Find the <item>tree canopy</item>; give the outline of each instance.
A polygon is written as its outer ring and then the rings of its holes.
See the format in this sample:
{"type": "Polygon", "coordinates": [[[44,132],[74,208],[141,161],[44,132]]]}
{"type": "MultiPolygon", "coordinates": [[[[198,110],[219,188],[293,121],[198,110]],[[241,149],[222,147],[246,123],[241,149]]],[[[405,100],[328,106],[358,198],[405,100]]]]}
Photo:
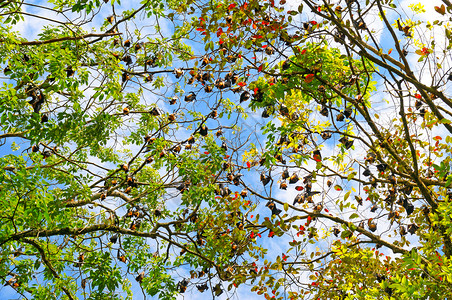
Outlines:
{"type": "Polygon", "coordinates": [[[447,0],[436,3],[382,0],[311,1],[262,0],[178,1],[56,0],[48,1],[9,1],[0,3],[0,61],[2,65],[0,122],[0,295],[31,299],[163,299],[212,297],[222,299],[447,299],[452,297],[452,239],[451,170],[452,97],[451,24],[452,3],[447,0]]]}

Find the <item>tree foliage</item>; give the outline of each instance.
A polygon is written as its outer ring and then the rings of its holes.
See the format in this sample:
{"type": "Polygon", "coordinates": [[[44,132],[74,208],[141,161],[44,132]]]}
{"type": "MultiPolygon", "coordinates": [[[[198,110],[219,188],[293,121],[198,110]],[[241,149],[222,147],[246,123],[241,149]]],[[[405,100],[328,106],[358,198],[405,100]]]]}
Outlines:
{"type": "Polygon", "coordinates": [[[3,68],[0,114],[1,123],[0,192],[0,277],[5,285],[1,291],[33,299],[131,299],[143,294],[171,300],[181,294],[211,293],[212,297],[238,298],[247,290],[267,299],[439,299],[451,298],[452,268],[452,233],[450,196],[451,102],[448,89],[452,80],[450,15],[452,4],[445,0],[438,5],[385,1],[284,1],[147,1],[127,3],[116,1],[57,0],[39,5],[28,2],[11,1],[1,4],[0,58],[3,68]],[[27,32],[27,26],[40,27],[39,32],[27,32]]]}

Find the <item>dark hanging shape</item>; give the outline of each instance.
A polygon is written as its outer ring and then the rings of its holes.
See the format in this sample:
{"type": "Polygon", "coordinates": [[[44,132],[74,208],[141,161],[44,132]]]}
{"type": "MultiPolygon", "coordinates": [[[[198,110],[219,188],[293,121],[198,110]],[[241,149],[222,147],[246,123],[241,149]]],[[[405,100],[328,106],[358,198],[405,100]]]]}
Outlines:
{"type": "Polygon", "coordinates": [[[371,172],[369,169],[370,168],[366,168],[363,173],[363,175],[367,177],[373,174],[371,172]]]}
{"type": "Polygon", "coordinates": [[[202,293],[208,289],[208,287],[207,283],[205,283],[201,285],[196,285],[196,286],[198,290],[198,291],[202,293]]]}
{"type": "Polygon", "coordinates": [[[283,104],[282,103],[279,109],[280,114],[284,116],[288,116],[289,112],[288,107],[283,104]]]}
{"type": "Polygon", "coordinates": [[[412,223],[413,224],[409,224],[408,227],[408,231],[410,234],[414,234],[417,230],[419,228],[416,224],[412,223]]]}
{"type": "Polygon", "coordinates": [[[400,232],[401,236],[403,236],[407,234],[407,232],[405,226],[402,225],[400,228],[400,232]]]}
{"type": "Polygon", "coordinates": [[[290,174],[289,176],[289,172],[288,169],[285,169],[282,174],[282,179],[286,179],[289,178],[290,174]]]}
{"type": "Polygon", "coordinates": [[[371,207],[370,211],[373,212],[375,212],[378,208],[379,207],[375,204],[371,207]]]}
{"type": "Polygon", "coordinates": [[[325,140],[329,139],[330,137],[331,139],[332,133],[330,132],[322,132],[321,135],[321,137],[325,140]]]}
{"type": "Polygon", "coordinates": [[[320,112],[321,115],[327,117],[328,117],[329,113],[328,108],[324,106],[320,112]]]}
{"type": "Polygon", "coordinates": [[[261,118],[266,118],[270,117],[270,113],[269,110],[270,110],[267,106],[263,111],[261,116],[263,117],[261,118]]]}
{"type": "Polygon", "coordinates": [[[207,126],[203,125],[204,126],[201,126],[199,133],[203,136],[207,136],[208,132],[208,130],[207,126]]]}
{"type": "Polygon", "coordinates": [[[170,105],[172,105],[176,104],[177,100],[177,98],[175,95],[174,97],[170,99],[170,105]]]}
{"type": "Polygon", "coordinates": [[[384,163],[380,164],[376,166],[379,172],[384,172],[386,169],[388,165],[384,163]]]}
{"type": "Polygon", "coordinates": [[[406,187],[401,190],[407,195],[410,195],[413,189],[413,186],[409,185],[410,186],[404,186],[406,187]]]}
{"type": "Polygon", "coordinates": [[[110,242],[114,244],[116,243],[118,239],[118,236],[119,235],[115,234],[114,235],[110,237],[110,242]]]}
{"type": "Polygon", "coordinates": [[[196,98],[196,96],[194,92],[191,92],[191,93],[185,96],[184,100],[187,102],[191,102],[195,100],[196,98]]]}
{"type": "Polygon", "coordinates": [[[179,293],[184,293],[186,291],[188,284],[188,280],[184,278],[182,281],[178,282],[177,286],[179,293]]]}
{"type": "Polygon", "coordinates": [[[268,184],[270,182],[271,178],[271,177],[264,174],[261,174],[260,179],[264,186],[268,184]]]}
{"type": "Polygon", "coordinates": [[[240,97],[240,103],[246,101],[248,101],[250,99],[251,95],[248,91],[246,91],[242,93],[240,97]]]}
{"type": "Polygon", "coordinates": [[[222,149],[225,151],[229,150],[228,149],[227,145],[225,141],[223,141],[221,146],[221,150],[222,149]]]}
{"type": "Polygon", "coordinates": [[[298,182],[299,178],[297,174],[295,173],[290,177],[289,182],[290,184],[294,184],[294,183],[298,182]]]}
{"type": "Polygon", "coordinates": [[[350,118],[353,112],[354,111],[350,108],[346,108],[343,113],[344,114],[346,118],[350,118]]]}
{"type": "Polygon", "coordinates": [[[298,204],[300,204],[304,202],[304,198],[302,194],[296,194],[298,195],[294,198],[293,205],[298,204]]]}

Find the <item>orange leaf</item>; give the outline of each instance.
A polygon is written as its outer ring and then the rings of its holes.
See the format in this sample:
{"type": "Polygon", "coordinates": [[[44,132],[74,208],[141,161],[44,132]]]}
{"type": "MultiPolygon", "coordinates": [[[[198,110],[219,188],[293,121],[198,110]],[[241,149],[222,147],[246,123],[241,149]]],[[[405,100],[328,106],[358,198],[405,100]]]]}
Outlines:
{"type": "Polygon", "coordinates": [[[393,49],[391,48],[388,52],[388,54],[391,54],[393,49]]]}
{"type": "Polygon", "coordinates": [[[233,3],[228,6],[228,10],[230,10],[234,8],[235,6],[236,8],[236,4],[234,3],[233,3]]]}
{"type": "Polygon", "coordinates": [[[436,6],[434,7],[435,11],[442,15],[445,15],[445,5],[443,4],[442,3],[441,7],[436,6]]]}
{"type": "Polygon", "coordinates": [[[307,75],[306,76],[306,77],[304,81],[307,83],[313,82],[311,81],[313,80],[315,75],[313,74],[309,74],[307,75]]]}

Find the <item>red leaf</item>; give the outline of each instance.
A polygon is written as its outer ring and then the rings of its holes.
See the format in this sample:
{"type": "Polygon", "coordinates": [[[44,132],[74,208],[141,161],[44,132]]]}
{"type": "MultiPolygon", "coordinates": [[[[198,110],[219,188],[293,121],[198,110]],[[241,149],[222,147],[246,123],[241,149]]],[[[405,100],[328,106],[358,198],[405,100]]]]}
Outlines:
{"type": "Polygon", "coordinates": [[[263,68],[263,65],[260,65],[258,68],[258,72],[261,72],[263,68]]]}
{"type": "Polygon", "coordinates": [[[302,55],[306,53],[307,50],[305,49],[304,48],[301,52],[302,55]]]}
{"type": "Polygon", "coordinates": [[[307,83],[313,82],[311,81],[313,80],[315,75],[313,74],[309,74],[307,75],[306,76],[306,77],[304,81],[307,83]]]}
{"type": "Polygon", "coordinates": [[[250,162],[249,161],[246,163],[247,165],[248,170],[251,166],[250,162]]]}
{"type": "Polygon", "coordinates": [[[230,10],[236,7],[236,5],[237,4],[233,3],[228,6],[228,10],[230,10]]]}
{"type": "Polygon", "coordinates": [[[260,35],[253,35],[252,38],[256,39],[260,39],[264,36],[260,35]]]}
{"type": "Polygon", "coordinates": [[[216,35],[217,33],[217,37],[219,37],[223,32],[222,28],[221,27],[217,30],[216,35]]]}
{"type": "Polygon", "coordinates": [[[258,94],[257,93],[259,89],[260,88],[255,87],[257,88],[254,88],[254,94],[258,94]]]}
{"type": "Polygon", "coordinates": [[[210,153],[207,151],[205,151],[204,154],[208,155],[210,153]]]}
{"type": "Polygon", "coordinates": [[[247,85],[246,84],[245,82],[241,82],[237,83],[237,84],[242,87],[247,85]]]}
{"type": "Polygon", "coordinates": [[[201,27],[200,27],[195,30],[199,31],[205,31],[205,29],[201,27]]]}
{"type": "Polygon", "coordinates": [[[317,25],[318,23],[315,21],[310,21],[309,23],[313,25],[317,25]]]}
{"type": "Polygon", "coordinates": [[[419,94],[417,92],[414,96],[416,97],[414,98],[420,99],[423,97],[419,94]]]}
{"type": "Polygon", "coordinates": [[[301,186],[297,186],[294,188],[298,191],[302,191],[304,188],[301,186]]]}

